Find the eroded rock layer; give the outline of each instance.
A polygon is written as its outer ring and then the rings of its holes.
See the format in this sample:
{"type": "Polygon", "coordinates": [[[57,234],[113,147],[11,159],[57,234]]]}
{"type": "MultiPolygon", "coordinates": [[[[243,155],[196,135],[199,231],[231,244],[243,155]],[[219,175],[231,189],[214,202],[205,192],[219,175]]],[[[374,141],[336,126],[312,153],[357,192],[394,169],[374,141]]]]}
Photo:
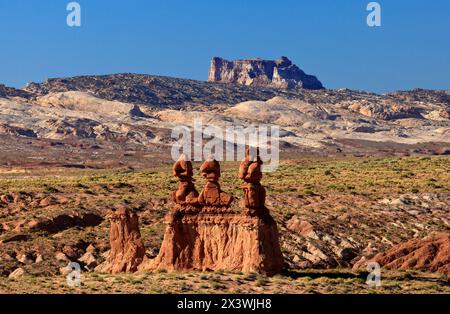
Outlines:
{"type": "Polygon", "coordinates": [[[145,256],[145,248],[141,236],[139,228],[138,215],[126,207],[121,206],[113,213],[109,217],[111,222],[110,233],[110,241],[111,249],[105,262],[96,269],[97,271],[116,274],[116,273],[129,272],[133,272],[137,271],[139,265],[142,263],[145,256]]]}
{"type": "Polygon", "coordinates": [[[209,81],[213,82],[232,83],[249,86],[269,87],[285,89],[305,88],[306,89],[323,89],[322,83],[314,76],[306,74],[286,57],[282,57],[278,60],[247,59],[231,61],[216,57],[213,57],[209,73],[209,81]]]}
{"type": "MultiPolygon", "coordinates": [[[[138,268],[143,271],[147,270],[164,269],[171,271],[194,270],[206,271],[211,270],[220,270],[250,272],[257,272],[272,275],[280,271],[283,266],[283,258],[280,247],[277,226],[264,204],[265,190],[260,184],[262,176],[261,167],[262,163],[259,157],[259,150],[257,158],[252,158],[249,148],[240,168],[239,177],[247,183],[243,188],[245,195],[245,210],[240,213],[235,213],[230,207],[234,197],[221,189],[219,182],[221,171],[219,162],[213,159],[206,160],[200,168],[200,172],[207,181],[204,188],[198,198],[198,202],[186,202],[183,197],[172,197],[176,204],[166,218],[167,225],[162,245],[158,256],[154,260],[146,261],[138,268]]],[[[192,177],[192,164],[184,157],[174,164],[174,176],[178,177],[181,183],[192,177]]],[[[181,184],[177,193],[183,196],[187,193],[178,193],[184,189],[181,184]]]]}
{"type": "MultiPolygon", "coordinates": [[[[417,239],[395,245],[390,249],[373,257],[370,261],[379,263],[381,267],[385,267],[391,269],[399,269],[403,270],[412,269],[422,270],[444,274],[450,277],[450,233],[440,233],[421,239],[417,239]]],[[[363,260],[355,264],[355,268],[362,267],[368,263],[363,260]]]]}
{"type": "Polygon", "coordinates": [[[275,221],[268,215],[264,217],[252,217],[248,215],[229,212],[219,213],[209,213],[187,214],[176,211],[166,217],[167,228],[165,232],[164,239],[160,252],[156,259],[143,263],[139,270],[148,270],[165,269],[171,271],[196,270],[204,271],[211,270],[220,270],[264,273],[270,275],[279,272],[283,265],[283,259],[279,244],[277,227],[275,221]]]}

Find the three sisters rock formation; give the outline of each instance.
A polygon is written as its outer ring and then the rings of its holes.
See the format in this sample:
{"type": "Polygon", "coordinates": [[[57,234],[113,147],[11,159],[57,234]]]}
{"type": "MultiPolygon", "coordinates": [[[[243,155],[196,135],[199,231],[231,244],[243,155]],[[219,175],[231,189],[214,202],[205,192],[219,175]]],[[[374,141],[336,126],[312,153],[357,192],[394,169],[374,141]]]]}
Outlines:
{"type": "Polygon", "coordinates": [[[275,274],[283,268],[283,258],[280,247],[278,231],[276,223],[265,206],[265,189],[260,182],[262,178],[261,161],[258,153],[254,154],[247,148],[246,156],[240,165],[239,176],[244,182],[242,188],[244,192],[243,209],[237,212],[231,208],[233,196],[222,190],[219,182],[221,174],[220,163],[213,159],[206,160],[199,170],[207,182],[199,194],[193,182],[193,164],[183,156],[173,165],[173,175],[179,179],[178,189],[170,195],[174,205],[165,218],[166,228],[163,241],[158,256],[154,259],[145,258],[145,250],[140,235],[137,215],[128,209],[120,208],[110,217],[111,225],[110,239],[111,247],[110,254],[105,263],[99,266],[98,270],[111,273],[157,270],[179,271],[192,270],[206,271],[220,270],[263,273],[269,275],[275,274]]]}

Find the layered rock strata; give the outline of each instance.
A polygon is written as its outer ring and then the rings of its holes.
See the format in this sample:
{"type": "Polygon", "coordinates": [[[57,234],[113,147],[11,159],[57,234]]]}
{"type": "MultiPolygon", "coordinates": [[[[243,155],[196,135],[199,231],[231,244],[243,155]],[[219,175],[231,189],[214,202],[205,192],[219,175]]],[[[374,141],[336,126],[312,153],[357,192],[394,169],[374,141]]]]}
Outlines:
{"type": "Polygon", "coordinates": [[[138,215],[129,209],[123,206],[119,206],[109,217],[111,223],[110,232],[110,242],[111,248],[108,256],[105,262],[97,267],[96,270],[100,272],[110,273],[135,272],[138,270],[138,266],[143,262],[145,255],[145,248],[141,236],[139,228],[138,215]]]}
{"type": "Polygon", "coordinates": [[[403,270],[414,269],[440,273],[445,275],[450,276],[450,233],[444,232],[426,237],[422,239],[416,239],[403,243],[394,246],[390,249],[384,252],[378,254],[368,261],[363,259],[354,265],[354,268],[363,268],[370,262],[375,262],[388,269],[398,269],[403,270]]]}
{"type": "MultiPolygon", "coordinates": [[[[220,164],[214,160],[207,160],[200,169],[207,182],[198,199],[198,204],[187,204],[181,200],[173,198],[176,204],[166,217],[165,223],[167,224],[163,242],[158,256],[153,260],[145,261],[138,269],[142,271],[161,269],[172,271],[197,270],[203,271],[212,270],[220,270],[250,272],[257,272],[272,275],[280,271],[283,266],[283,259],[279,243],[277,225],[264,204],[265,192],[259,181],[262,176],[260,170],[261,160],[252,162],[248,154],[241,166],[241,172],[246,174],[245,201],[246,210],[238,214],[230,208],[233,197],[229,194],[221,190],[219,182],[220,174],[220,164]]],[[[187,161],[187,170],[191,167],[187,161]]]]}
{"type": "Polygon", "coordinates": [[[231,83],[248,86],[269,87],[284,89],[293,89],[297,88],[312,89],[323,89],[322,83],[314,76],[307,74],[294,64],[286,57],[282,57],[278,60],[247,59],[231,61],[226,60],[218,57],[214,57],[211,62],[208,80],[212,82],[231,83]]]}

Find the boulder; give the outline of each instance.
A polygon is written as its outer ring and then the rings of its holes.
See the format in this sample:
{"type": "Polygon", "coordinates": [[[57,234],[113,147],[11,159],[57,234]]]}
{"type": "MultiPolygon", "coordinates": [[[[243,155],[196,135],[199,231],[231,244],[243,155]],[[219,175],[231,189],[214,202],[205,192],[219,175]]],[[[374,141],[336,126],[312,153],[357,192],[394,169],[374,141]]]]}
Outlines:
{"type": "Polygon", "coordinates": [[[61,252],[57,252],[55,255],[55,259],[58,261],[66,262],[70,262],[70,259],[66,256],[67,255],[61,252]]]}
{"type": "Polygon", "coordinates": [[[318,239],[318,237],[316,233],[312,224],[311,224],[307,221],[301,220],[296,217],[292,217],[287,223],[286,227],[290,230],[295,232],[307,238],[311,238],[318,239]]]}
{"type": "Polygon", "coordinates": [[[44,260],[42,255],[41,254],[37,254],[35,261],[35,263],[40,263],[44,261],[42,260],[44,260]]]}
{"type": "Polygon", "coordinates": [[[97,266],[97,261],[94,255],[90,252],[86,252],[83,256],[78,259],[78,261],[82,263],[88,267],[89,268],[97,266]]]}
{"type": "Polygon", "coordinates": [[[15,269],[12,273],[10,273],[8,277],[11,279],[16,279],[22,277],[25,273],[24,269],[20,268],[15,269]]]}

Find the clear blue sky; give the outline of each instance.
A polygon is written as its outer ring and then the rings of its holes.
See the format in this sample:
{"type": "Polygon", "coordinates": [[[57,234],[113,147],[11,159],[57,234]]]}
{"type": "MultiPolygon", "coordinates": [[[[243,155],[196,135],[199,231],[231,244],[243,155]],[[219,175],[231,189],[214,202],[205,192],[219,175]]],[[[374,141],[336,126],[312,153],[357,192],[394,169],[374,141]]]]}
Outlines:
{"type": "Polygon", "coordinates": [[[82,8],[82,27],[70,29],[66,24],[68,0],[0,0],[0,82],[11,86],[20,87],[31,81],[40,82],[50,77],[127,72],[143,73],[206,80],[211,57],[220,56],[231,59],[253,57],[274,59],[282,55],[287,56],[308,73],[317,75],[326,87],[333,88],[345,87],[380,92],[415,88],[450,89],[450,0],[378,0],[382,6],[382,27],[369,29],[366,22],[368,0],[138,0],[78,0],[82,8]]]}

